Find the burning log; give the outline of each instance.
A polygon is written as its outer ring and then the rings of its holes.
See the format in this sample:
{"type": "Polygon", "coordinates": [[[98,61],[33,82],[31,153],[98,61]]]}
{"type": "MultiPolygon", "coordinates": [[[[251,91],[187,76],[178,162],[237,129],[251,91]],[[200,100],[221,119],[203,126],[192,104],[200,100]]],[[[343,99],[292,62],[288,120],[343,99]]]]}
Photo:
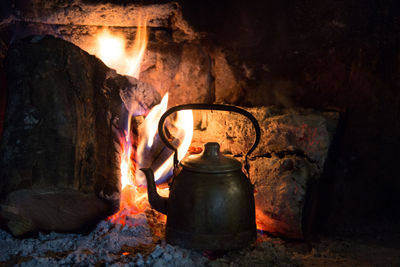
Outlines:
{"type": "Polygon", "coordinates": [[[1,141],[0,174],[0,188],[2,216],[9,220],[13,234],[18,235],[37,230],[75,231],[85,226],[92,221],[110,214],[118,208],[120,184],[119,154],[122,123],[120,118],[130,107],[124,107],[124,100],[128,99],[139,111],[144,112],[160,101],[160,95],[151,88],[133,78],[117,75],[114,70],[107,68],[101,61],[68,42],[48,36],[35,36],[18,41],[9,48],[5,64],[8,86],[8,96],[3,135],[1,141]],[[33,204],[23,209],[18,195],[33,204]],[[64,216],[61,220],[54,219],[58,216],[64,216]],[[80,205],[88,209],[76,209],[80,205]],[[43,220],[38,223],[38,215],[43,220]]]}

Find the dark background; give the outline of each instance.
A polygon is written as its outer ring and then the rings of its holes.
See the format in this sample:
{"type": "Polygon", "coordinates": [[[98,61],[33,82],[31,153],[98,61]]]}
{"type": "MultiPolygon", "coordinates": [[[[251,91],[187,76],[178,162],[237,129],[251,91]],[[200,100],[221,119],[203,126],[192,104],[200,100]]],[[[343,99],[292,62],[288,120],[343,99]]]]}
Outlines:
{"type": "Polygon", "coordinates": [[[399,173],[400,125],[400,2],[395,0],[378,1],[366,0],[334,1],[330,0],[282,1],[214,1],[209,0],[192,3],[181,1],[184,16],[197,30],[206,32],[213,42],[224,47],[229,63],[235,66],[236,75],[242,78],[245,86],[243,98],[236,104],[247,105],[267,105],[312,107],[318,109],[334,109],[342,111],[341,123],[322,180],[316,225],[320,231],[344,231],[367,226],[379,222],[397,222],[400,218],[400,177],[399,173]]]}

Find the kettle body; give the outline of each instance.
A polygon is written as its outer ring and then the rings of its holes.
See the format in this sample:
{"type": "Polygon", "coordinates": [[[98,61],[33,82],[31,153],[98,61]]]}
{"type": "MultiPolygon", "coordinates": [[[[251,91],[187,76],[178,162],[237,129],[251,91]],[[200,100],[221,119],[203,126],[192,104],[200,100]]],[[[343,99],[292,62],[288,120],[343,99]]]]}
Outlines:
{"type": "MultiPolygon", "coordinates": [[[[240,169],[227,172],[206,173],[188,169],[183,165],[181,172],[174,179],[170,188],[169,205],[167,215],[166,238],[167,242],[185,247],[190,247],[196,249],[209,249],[213,250],[220,249],[228,250],[242,247],[254,242],[256,235],[254,193],[254,188],[250,181],[240,169]]],[[[207,143],[205,150],[207,152],[207,147],[210,143],[207,143]]],[[[219,144],[211,143],[214,147],[219,144]]]]}
{"type": "MultiPolygon", "coordinates": [[[[175,175],[170,185],[170,191],[169,198],[164,198],[158,195],[155,187],[154,176],[151,169],[143,169],[147,179],[149,202],[153,208],[167,215],[166,234],[166,241],[171,244],[193,249],[208,250],[228,250],[237,249],[248,245],[255,241],[257,235],[255,215],[254,187],[242,169],[242,164],[234,158],[223,155],[220,151],[219,143],[206,143],[203,152],[199,155],[190,155],[176,165],[175,175]]],[[[186,106],[202,108],[201,104],[192,104],[186,106]]],[[[226,110],[226,105],[217,105],[222,106],[221,110],[226,110]]],[[[167,111],[160,120],[159,127],[163,122],[163,118],[167,111]]],[[[259,133],[259,127],[256,123],[256,133],[259,133]]],[[[163,132],[159,128],[159,132],[162,139],[163,132]]]]}

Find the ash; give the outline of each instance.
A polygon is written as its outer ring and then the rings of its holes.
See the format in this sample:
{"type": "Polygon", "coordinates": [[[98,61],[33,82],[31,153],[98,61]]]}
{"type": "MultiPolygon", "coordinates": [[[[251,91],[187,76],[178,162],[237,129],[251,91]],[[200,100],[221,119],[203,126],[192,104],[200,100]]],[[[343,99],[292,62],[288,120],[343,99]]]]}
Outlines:
{"type": "Polygon", "coordinates": [[[20,266],[139,266],[250,266],[262,265],[285,266],[291,266],[295,265],[282,249],[272,242],[266,241],[259,241],[253,246],[240,250],[216,256],[216,254],[189,250],[167,244],[163,239],[164,224],[156,221],[155,211],[149,210],[144,213],[126,217],[126,222],[125,226],[102,220],[89,235],[76,234],[52,233],[45,234],[41,233],[35,238],[16,239],[7,232],[0,230],[0,264],[20,266]]]}

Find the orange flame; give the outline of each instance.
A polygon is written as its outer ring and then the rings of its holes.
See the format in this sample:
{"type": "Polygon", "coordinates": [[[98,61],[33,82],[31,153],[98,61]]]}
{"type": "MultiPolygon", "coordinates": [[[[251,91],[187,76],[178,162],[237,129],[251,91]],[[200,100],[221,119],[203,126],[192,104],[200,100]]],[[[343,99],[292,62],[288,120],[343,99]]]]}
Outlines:
{"type": "MultiPolygon", "coordinates": [[[[121,188],[120,197],[120,210],[109,218],[112,222],[124,225],[127,223],[126,216],[142,212],[149,206],[147,198],[146,185],[144,177],[141,172],[136,172],[137,167],[134,159],[136,155],[140,166],[141,158],[148,154],[152,147],[157,136],[157,127],[159,119],[166,110],[168,105],[168,94],[166,94],[159,105],[154,106],[145,119],[139,130],[138,145],[138,151],[135,153],[133,147],[134,139],[131,135],[131,122],[132,114],[129,114],[124,131],[120,139],[121,148],[120,153],[121,188]]],[[[147,45],[148,37],[145,18],[140,17],[140,21],[132,49],[127,50],[125,40],[122,35],[112,34],[108,30],[104,30],[97,36],[97,46],[91,51],[97,56],[108,66],[115,69],[118,73],[139,78],[140,70],[140,65],[144,56],[147,45]]],[[[177,113],[177,119],[173,125],[177,130],[174,135],[179,142],[178,152],[180,159],[185,155],[191,142],[193,131],[193,116],[191,111],[181,111],[177,113]]],[[[170,173],[173,167],[173,155],[171,155],[158,169],[154,170],[156,180],[170,173]]],[[[170,193],[168,188],[161,189],[157,188],[160,195],[166,196],[170,193]]]]}
{"type": "MultiPolygon", "coordinates": [[[[139,142],[137,153],[138,162],[139,168],[147,167],[148,162],[139,161],[146,156],[153,145],[157,137],[156,132],[157,134],[158,123],[163,113],[167,110],[168,98],[168,92],[159,105],[155,106],[150,112],[139,130],[139,136],[144,137],[139,142]]],[[[193,118],[192,111],[179,111],[173,125],[176,129],[174,135],[177,140],[181,140],[178,146],[178,160],[181,160],[188,150],[193,136],[193,118]]],[[[156,181],[166,176],[173,171],[173,154],[169,152],[168,158],[154,170],[154,175],[156,181]]],[[[136,180],[139,185],[143,185],[146,184],[144,174],[140,171],[136,171],[136,180]]],[[[159,153],[157,150],[155,153],[159,153]]]]}
{"type": "Polygon", "coordinates": [[[131,49],[126,49],[126,42],[124,37],[120,34],[111,34],[108,30],[104,29],[97,37],[97,44],[95,48],[92,48],[94,54],[102,60],[108,67],[115,69],[118,73],[131,76],[139,79],[140,66],[146,50],[148,39],[146,18],[140,18],[133,46],[131,49]]]}

